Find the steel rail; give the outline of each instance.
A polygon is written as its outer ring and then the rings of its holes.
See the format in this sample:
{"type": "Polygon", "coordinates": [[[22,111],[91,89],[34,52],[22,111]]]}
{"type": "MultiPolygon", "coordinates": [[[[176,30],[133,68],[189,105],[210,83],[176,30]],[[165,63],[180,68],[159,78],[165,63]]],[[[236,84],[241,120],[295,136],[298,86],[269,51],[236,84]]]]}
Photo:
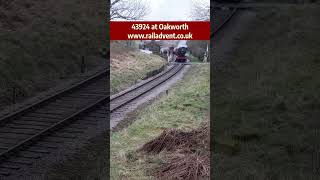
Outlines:
{"type": "Polygon", "coordinates": [[[149,83],[159,78],[173,70],[176,67],[174,66],[171,67],[167,70],[161,73],[160,73],[153,77],[147,80],[140,84],[139,85],[127,90],[125,90],[117,94],[111,96],[110,100],[112,101],[116,100],[116,99],[121,97],[143,86],[144,86],[149,83]]]}
{"type": "Polygon", "coordinates": [[[80,88],[90,82],[98,78],[100,78],[107,75],[107,69],[97,73],[94,75],[75,84],[71,86],[56,92],[53,94],[43,99],[42,99],[24,107],[17,111],[4,116],[0,118],[0,126],[4,125],[4,124],[12,119],[13,119],[26,113],[40,106],[50,102],[64,95],[65,94],[80,88]]]}
{"type": "MultiPolygon", "coordinates": [[[[175,65],[174,67],[169,70],[171,71],[169,71],[154,79],[153,79],[147,83],[143,84],[143,86],[146,85],[147,85],[151,82],[159,78],[160,77],[165,77],[164,79],[154,85],[150,87],[146,90],[139,94],[130,98],[122,103],[110,109],[111,113],[112,112],[120,108],[136,99],[140,97],[146,93],[151,91],[153,89],[165,82],[169,79],[174,76],[183,69],[184,65],[175,65]],[[175,71],[167,77],[164,76],[169,74],[168,73],[175,69],[176,67],[177,69],[175,71]]],[[[142,86],[138,86],[141,87],[143,87],[142,86]]],[[[114,99],[113,100],[114,102],[114,99]]],[[[111,106],[111,103],[110,104],[111,106]]]]}
{"type": "Polygon", "coordinates": [[[78,117],[84,113],[88,112],[89,111],[93,108],[103,103],[107,103],[109,99],[109,96],[104,96],[102,97],[96,101],[88,105],[58,122],[45,129],[30,137],[26,139],[12,147],[5,151],[0,154],[0,160],[2,161],[9,157],[12,154],[16,152],[22,148],[26,146],[30,145],[35,142],[40,138],[51,133],[52,133],[59,128],[63,127],[68,123],[72,122],[76,117],[78,117]]]}

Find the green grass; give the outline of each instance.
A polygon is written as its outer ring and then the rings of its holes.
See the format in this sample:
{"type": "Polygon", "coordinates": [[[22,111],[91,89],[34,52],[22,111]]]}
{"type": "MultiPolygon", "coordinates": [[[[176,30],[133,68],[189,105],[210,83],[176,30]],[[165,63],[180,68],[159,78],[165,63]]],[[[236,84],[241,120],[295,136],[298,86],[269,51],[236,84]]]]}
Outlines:
{"type": "Polygon", "coordinates": [[[190,62],[202,62],[199,58],[192,55],[189,56],[190,62]]]}
{"type": "Polygon", "coordinates": [[[149,156],[145,156],[136,152],[136,150],[148,141],[156,137],[166,128],[177,128],[187,130],[194,128],[199,127],[201,123],[208,119],[209,103],[209,65],[193,65],[187,75],[174,88],[170,90],[168,95],[162,96],[159,100],[140,112],[135,122],[126,129],[119,132],[112,133],[111,138],[111,179],[153,179],[146,174],[146,171],[162,163],[163,161],[161,155],[149,156]]]}
{"type": "Polygon", "coordinates": [[[27,97],[53,86],[55,80],[67,77],[71,74],[80,72],[81,55],[85,55],[87,67],[89,69],[102,64],[106,64],[104,59],[101,58],[99,48],[106,47],[105,24],[105,2],[82,2],[75,0],[68,1],[60,0],[49,0],[44,2],[33,0],[27,2],[15,0],[5,3],[1,3],[0,8],[0,90],[0,102],[5,103],[10,103],[11,93],[11,87],[14,86],[18,89],[18,97],[27,97]]]}
{"type": "Polygon", "coordinates": [[[165,64],[167,62],[162,57],[153,54],[149,55],[143,53],[138,50],[126,48],[122,42],[116,42],[111,45],[111,65],[110,80],[111,86],[110,88],[111,94],[114,94],[129,87],[130,86],[147,77],[149,74],[151,72],[160,70],[165,64]]]}
{"type": "Polygon", "coordinates": [[[317,167],[319,162],[316,144],[318,144],[320,123],[318,118],[320,113],[320,58],[320,38],[319,29],[320,13],[319,8],[308,8],[297,7],[293,8],[285,8],[264,10],[258,11],[257,19],[249,28],[248,35],[240,39],[240,45],[232,57],[228,59],[223,71],[216,71],[213,80],[215,87],[213,106],[214,132],[215,147],[213,161],[215,173],[215,179],[241,179],[309,179],[314,175],[312,171],[317,167]]]}

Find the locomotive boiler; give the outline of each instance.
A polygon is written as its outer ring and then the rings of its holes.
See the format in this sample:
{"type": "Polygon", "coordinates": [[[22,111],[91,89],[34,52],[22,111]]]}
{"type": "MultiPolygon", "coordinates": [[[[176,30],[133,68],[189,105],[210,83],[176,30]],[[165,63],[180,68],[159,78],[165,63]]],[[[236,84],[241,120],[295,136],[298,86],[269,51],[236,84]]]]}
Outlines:
{"type": "Polygon", "coordinates": [[[174,53],[176,57],[175,60],[175,62],[182,63],[183,63],[187,62],[187,58],[186,55],[187,51],[187,47],[179,47],[175,49],[174,53]]]}

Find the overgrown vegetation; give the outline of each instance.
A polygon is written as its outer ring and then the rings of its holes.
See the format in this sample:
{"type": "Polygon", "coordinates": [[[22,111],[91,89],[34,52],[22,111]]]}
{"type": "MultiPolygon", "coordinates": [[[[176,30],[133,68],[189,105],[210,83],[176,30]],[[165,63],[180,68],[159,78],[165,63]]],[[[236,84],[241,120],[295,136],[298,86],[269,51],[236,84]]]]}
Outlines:
{"type": "Polygon", "coordinates": [[[209,66],[205,65],[193,65],[182,81],[170,90],[168,95],[163,95],[158,101],[139,112],[138,116],[133,124],[126,129],[119,132],[112,133],[111,138],[111,179],[149,179],[153,177],[153,173],[155,169],[160,168],[167,163],[170,163],[165,153],[146,155],[144,153],[136,151],[144,145],[144,144],[158,136],[166,129],[174,128],[185,131],[189,131],[200,126],[205,121],[208,119],[209,102],[209,66]]]}
{"type": "Polygon", "coordinates": [[[184,131],[177,129],[164,130],[163,133],[156,138],[146,143],[142,147],[139,151],[149,154],[158,154],[163,152],[164,156],[164,163],[155,169],[151,174],[155,176],[158,179],[183,179],[187,180],[202,179],[209,179],[210,173],[210,139],[209,120],[199,128],[188,131],[184,131]]]}
{"type": "Polygon", "coordinates": [[[207,47],[207,44],[209,47],[209,43],[208,41],[198,40],[194,40],[192,41],[187,41],[187,44],[190,51],[192,55],[191,57],[191,61],[203,61],[204,57],[207,47]]]}
{"type": "Polygon", "coordinates": [[[112,95],[120,91],[125,89],[134,84],[138,81],[143,79],[147,77],[150,73],[159,71],[160,73],[161,68],[165,65],[166,61],[161,57],[157,55],[151,54],[146,54],[141,52],[137,49],[131,48],[126,47],[125,41],[115,41],[111,43],[110,51],[111,53],[111,64],[110,62],[111,67],[110,78],[111,85],[110,90],[112,95]]]}
{"type": "Polygon", "coordinates": [[[188,58],[190,61],[191,62],[202,62],[199,58],[194,56],[190,54],[188,57],[188,58]]]}
{"type": "Polygon", "coordinates": [[[319,120],[320,108],[320,50],[320,37],[319,30],[320,12],[318,7],[293,7],[291,8],[266,9],[258,11],[257,19],[249,29],[248,35],[240,39],[238,48],[231,58],[226,59],[226,64],[221,68],[215,70],[213,81],[214,94],[213,109],[214,139],[213,150],[215,154],[212,159],[214,166],[214,179],[232,180],[237,179],[313,179],[319,176],[319,134],[320,124],[319,120]]]}
{"type": "Polygon", "coordinates": [[[85,56],[87,68],[89,69],[103,64],[106,65],[105,59],[101,58],[99,50],[106,46],[105,17],[105,1],[95,1],[97,2],[72,0],[67,1],[63,0],[53,0],[41,1],[33,0],[25,1],[13,0],[11,1],[1,1],[0,6],[0,102],[5,104],[10,102],[12,95],[11,88],[16,86],[18,97],[25,97],[33,95],[37,92],[52,86],[56,80],[80,71],[81,56],[85,56]]]}

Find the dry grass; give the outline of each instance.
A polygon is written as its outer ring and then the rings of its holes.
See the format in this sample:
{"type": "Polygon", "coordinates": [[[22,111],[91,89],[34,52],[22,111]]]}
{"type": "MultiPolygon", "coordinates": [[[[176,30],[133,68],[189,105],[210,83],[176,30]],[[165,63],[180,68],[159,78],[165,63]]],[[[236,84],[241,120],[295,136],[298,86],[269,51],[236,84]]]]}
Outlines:
{"type": "Polygon", "coordinates": [[[209,155],[210,149],[210,144],[209,123],[207,122],[199,128],[187,132],[180,130],[172,129],[166,130],[159,136],[143,145],[139,150],[148,153],[159,153],[164,151],[165,155],[163,155],[164,159],[164,164],[159,167],[155,168],[153,175],[159,179],[183,179],[190,180],[205,179],[209,179],[210,171],[210,159],[209,155]]]}
{"type": "Polygon", "coordinates": [[[195,153],[191,154],[186,154],[182,153],[184,154],[176,154],[170,155],[165,159],[166,163],[166,164],[156,169],[155,176],[157,179],[162,180],[177,179],[190,180],[194,180],[209,179],[210,171],[210,159],[208,155],[209,154],[204,155],[200,155],[195,153]]]}
{"type": "Polygon", "coordinates": [[[152,55],[145,54],[136,49],[126,47],[125,41],[112,41],[110,48],[110,56],[111,62],[110,60],[111,76],[111,94],[118,92],[126,88],[140,80],[144,79],[148,73],[158,70],[164,66],[166,62],[165,59],[161,58],[160,56],[151,54],[152,55]]]}
{"type": "Polygon", "coordinates": [[[159,153],[163,151],[169,151],[176,152],[174,151],[185,152],[194,152],[198,150],[199,149],[204,149],[208,150],[209,148],[209,125],[207,122],[204,126],[203,124],[202,127],[198,129],[194,129],[190,131],[185,131],[178,129],[167,129],[163,131],[161,135],[143,145],[139,150],[144,152],[151,153],[159,153]]]}

